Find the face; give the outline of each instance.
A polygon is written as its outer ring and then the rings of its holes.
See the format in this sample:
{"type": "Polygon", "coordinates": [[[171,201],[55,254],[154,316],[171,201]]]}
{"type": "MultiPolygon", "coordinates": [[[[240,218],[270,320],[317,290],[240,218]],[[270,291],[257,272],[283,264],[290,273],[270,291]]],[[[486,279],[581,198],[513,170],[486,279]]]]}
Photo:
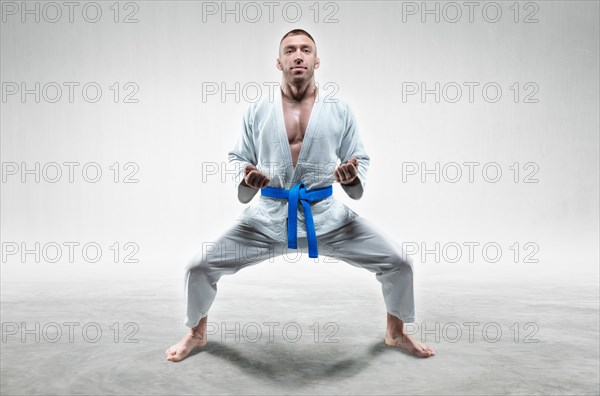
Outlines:
{"type": "Polygon", "coordinates": [[[285,38],[280,46],[279,57],[276,62],[277,68],[283,72],[284,79],[290,83],[299,84],[312,80],[314,75],[314,70],[319,67],[320,61],[316,54],[316,50],[315,45],[311,39],[304,35],[293,35],[285,38]]]}

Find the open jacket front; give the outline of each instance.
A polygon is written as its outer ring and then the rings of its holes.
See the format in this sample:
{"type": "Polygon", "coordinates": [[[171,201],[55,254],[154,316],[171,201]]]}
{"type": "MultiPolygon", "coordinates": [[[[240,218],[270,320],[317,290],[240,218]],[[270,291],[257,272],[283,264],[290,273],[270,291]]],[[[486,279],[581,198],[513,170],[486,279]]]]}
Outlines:
{"type": "MultiPolygon", "coordinates": [[[[358,160],[358,175],[360,183],[353,186],[340,185],[352,199],[360,199],[363,193],[370,159],[360,138],[354,115],[348,105],[338,99],[329,99],[317,98],[311,113],[296,166],[294,168],[284,121],[281,92],[278,87],[273,98],[264,98],[248,107],[244,115],[242,128],[234,147],[228,154],[230,164],[237,169],[236,187],[240,201],[246,203],[252,199],[258,190],[240,185],[243,178],[245,165],[251,164],[270,177],[269,187],[289,189],[302,182],[307,190],[326,187],[334,183],[333,173],[336,167],[354,157],[358,160]]],[[[282,241],[286,239],[287,229],[288,205],[287,201],[263,196],[259,194],[237,219],[252,226],[274,239],[282,241]]],[[[338,228],[355,218],[357,214],[334,197],[330,197],[311,203],[311,207],[317,236],[338,228]]],[[[306,237],[304,212],[298,207],[298,237],[306,237]]]]}

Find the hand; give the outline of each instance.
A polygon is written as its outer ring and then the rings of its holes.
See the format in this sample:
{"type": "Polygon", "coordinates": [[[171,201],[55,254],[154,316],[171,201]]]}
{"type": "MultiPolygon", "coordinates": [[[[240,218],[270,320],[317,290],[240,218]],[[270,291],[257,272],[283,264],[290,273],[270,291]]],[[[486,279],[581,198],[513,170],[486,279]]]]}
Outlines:
{"type": "Polygon", "coordinates": [[[242,183],[250,187],[258,189],[266,187],[269,183],[271,179],[265,174],[258,171],[257,168],[252,165],[246,165],[244,178],[242,183]]]}
{"type": "Polygon", "coordinates": [[[358,161],[355,156],[351,158],[351,159],[337,167],[334,172],[334,179],[335,181],[345,185],[352,184],[356,184],[358,181],[358,161]]]}

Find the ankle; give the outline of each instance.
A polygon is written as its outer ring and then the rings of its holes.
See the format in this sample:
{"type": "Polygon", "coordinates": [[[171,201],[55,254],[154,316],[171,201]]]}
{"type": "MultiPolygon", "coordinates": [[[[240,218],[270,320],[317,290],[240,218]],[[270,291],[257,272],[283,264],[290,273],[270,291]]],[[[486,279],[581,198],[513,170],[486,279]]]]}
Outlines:
{"type": "Polygon", "coordinates": [[[401,330],[397,329],[388,329],[386,333],[386,337],[393,339],[401,338],[405,339],[406,338],[406,334],[401,330]]]}
{"type": "Polygon", "coordinates": [[[189,333],[188,333],[192,338],[201,340],[205,338],[206,337],[206,333],[202,330],[201,329],[197,330],[195,329],[191,329],[189,333]]]}

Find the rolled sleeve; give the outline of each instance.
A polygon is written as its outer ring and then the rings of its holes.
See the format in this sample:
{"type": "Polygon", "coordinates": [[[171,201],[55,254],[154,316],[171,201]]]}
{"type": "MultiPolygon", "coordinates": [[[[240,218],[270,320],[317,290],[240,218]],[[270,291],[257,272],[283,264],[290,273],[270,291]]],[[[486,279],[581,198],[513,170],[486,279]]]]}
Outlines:
{"type": "Polygon", "coordinates": [[[241,129],[233,148],[228,153],[229,164],[235,171],[234,186],[238,193],[238,198],[240,202],[247,203],[251,201],[254,196],[259,190],[242,184],[244,177],[244,173],[246,165],[252,165],[256,166],[257,160],[253,130],[253,108],[251,105],[244,114],[241,129]]]}
{"type": "Polygon", "coordinates": [[[361,139],[355,117],[349,106],[346,106],[346,120],[345,131],[337,154],[342,164],[354,157],[358,160],[358,176],[360,183],[353,185],[345,185],[341,184],[341,186],[350,198],[357,200],[361,198],[366,187],[367,173],[370,162],[370,158],[361,139]]]}

